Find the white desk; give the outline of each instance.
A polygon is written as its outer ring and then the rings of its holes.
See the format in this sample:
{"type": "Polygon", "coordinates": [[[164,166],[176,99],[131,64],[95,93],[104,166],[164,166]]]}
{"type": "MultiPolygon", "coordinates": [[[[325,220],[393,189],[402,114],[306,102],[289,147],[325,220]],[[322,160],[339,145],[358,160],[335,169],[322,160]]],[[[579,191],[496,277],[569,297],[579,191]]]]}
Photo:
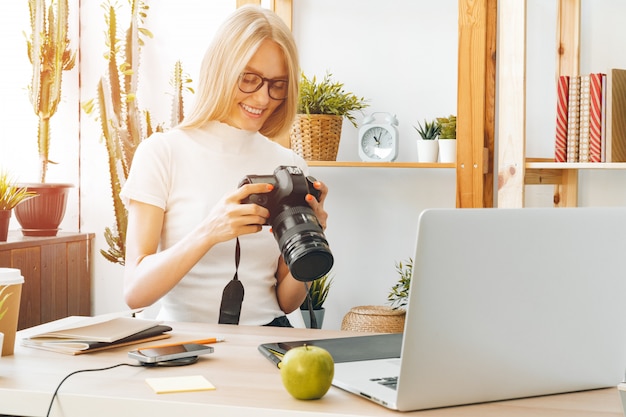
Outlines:
{"type": "MultiPolygon", "coordinates": [[[[351,332],[179,323],[170,323],[174,329],[170,341],[182,341],[214,336],[225,336],[226,342],[215,344],[215,352],[202,358],[195,365],[172,368],[147,368],[121,367],[106,371],[82,373],[70,377],[62,386],[52,411],[52,416],[108,417],[113,416],[156,417],[184,416],[188,417],[229,416],[261,417],[326,416],[466,416],[471,417],[512,416],[623,417],[620,399],[617,388],[590,391],[410,413],[394,412],[333,387],[321,400],[301,401],[292,398],[282,386],[279,370],[257,351],[259,343],[286,340],[296,340],[355,335],[351,332]],[[203,375],[217,387],[214,391],[167,394],[155,394],[145,382],[146,377],[184,376],[203,375]]],[[[0,414],[24,416],[44,416],[54,390],[63,377],[76,370],[109,366],[124,362],[136,363],[126,357],[128,347],[82,355],[72,356],[16,346],[15,356],[0,357],[0,414]]],[[[18,340],[34,331],[28,329],[18,333],[18,340]]]]}

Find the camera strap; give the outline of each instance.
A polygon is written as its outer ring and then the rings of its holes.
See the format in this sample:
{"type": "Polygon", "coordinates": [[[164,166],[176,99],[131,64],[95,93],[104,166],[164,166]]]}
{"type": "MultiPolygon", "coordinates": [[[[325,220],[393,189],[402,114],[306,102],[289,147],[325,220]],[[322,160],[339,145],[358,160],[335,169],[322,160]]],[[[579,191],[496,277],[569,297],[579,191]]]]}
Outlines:
{"type": "Polygon", "coordinates": [[[233,278],[224,288],[221,302],[219,320],[219,324],[238,324],[240,316],[242,302],[244,297],[244,289],[242,284],[238,277],[238,269],[240,261],[240,245],[238,237],[236,240],[235,257],[235,273],[233,278]]]}

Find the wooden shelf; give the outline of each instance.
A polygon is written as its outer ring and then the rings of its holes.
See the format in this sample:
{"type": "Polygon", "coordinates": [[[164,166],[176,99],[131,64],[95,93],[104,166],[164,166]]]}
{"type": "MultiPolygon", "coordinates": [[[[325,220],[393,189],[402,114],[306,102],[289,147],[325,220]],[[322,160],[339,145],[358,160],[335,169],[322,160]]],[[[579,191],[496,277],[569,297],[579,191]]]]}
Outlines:
{"type": "Polygon", "coordinates": [[[371,162],[349,161],[307,161],[307,164],[311,167],[348,167],[371,168],[456,168],[456,163],[429,163],[407,162],[371,162]]]}
{"type": "Polygon", "coordinates": [[[583,169],[622,170],[626,169],[626,162],[602,163],[579,162],[567,163],[557,163],[550,159],[527,159],[525,165],[526,169],[576,169],[578,170],[583,169]]]}

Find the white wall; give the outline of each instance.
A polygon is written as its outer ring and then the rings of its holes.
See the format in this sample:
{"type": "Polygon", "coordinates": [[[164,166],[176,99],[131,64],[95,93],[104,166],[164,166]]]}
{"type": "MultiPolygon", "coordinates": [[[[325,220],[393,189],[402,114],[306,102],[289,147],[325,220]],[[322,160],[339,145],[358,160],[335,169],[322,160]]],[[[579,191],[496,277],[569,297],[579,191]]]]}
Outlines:
{"type": "MultiPolygon", "coordinates": [[[[323,76],[327,69],[351,91],[370,100],[369,111],[395,112],[400,122],[400,161],[416,161],[414,124],[421,119],[456,113],[457,0],[431,2],[408,0],[381,2],[358,0],[297,0],[294,9],[294,34],[300,49],[302,69],[309,75],[323,76]]],[[[387,291],[397,279],[394,263],[411,256],[415,238],[415,226],[419,212],[428,207],[453,207],[455,203],[455,172],[447,169],[312,168],[312,173],[331,187],[326,207],[330,214],[327,235],[336,259],[335,282],[327,304],[326,328],[339,328],[342,316],[354,305],[385,303],[387,291]]],[[[65,75],[63,104],[54,120],[53,147],[59,166],[51,168],[50,180],[80,183],[80,201],[75,188],[63,230],[95,232],[93,310],[97,314],[125,308],[122,298],[122,268],[105,260],[98,252],[107,246],[101,232],[114,224],[104,146],[95,120],[78,112],[78,73],[65,75]],[[76,124],[80,116],[80,143],[76,124]]],[[[147,26],[156,36],[148,40],[142,56],[140,106],[152,110],[157,121],[169,118],[168,76],[175,61],[181,59],[186,71],[196,81],[200,60],[217,24],[235,7],[235,1],[180,0],[176,2],[151,1],[147,26]]],[[[9,2],[0,16],[1,48],[4,64],[0,84],[2,101],[0,145],[0,166],[9,168],[24,180],[36,180],[37,164],[35,145],[36,123],[25,94],[30,68],[26,57],[22,32],[28,29],[27,3],[9,2]]],[[[551,157],[554,126],[553,90],[554,58],[550,49],[535,58],[529,53],[529,85],[539,94],[529,94],[529,113],[528,144],[530,156],[551,157]]],[[[94,97],[98,77],[104,72],[103,15],[98,0],[81,1],[81,55],[80,101],[94,97]]],[[[581,174],[581,205],[626,204],[622,186],[626,172],[599,172],[581,174]]],[[[546,21],[532,24],[528,32],[534,50],[547,50],[555,35],[553,2],[529,0],[529,18],[538,17],[546,21]]],[[[599,28],[609,27],[624,39],[623,27],[597,24],[599,8],[616,20],[625,6],[616,0],[585,0],[585,20],[589,15],[599,28]]],[[[340,160],[357,160],[356,129],[345,122],[339,154],[340,160]]],[[[528,193],[529,205],[550,205],[552,189],[528,193]]],[[[593,70],[602,72],[608,65],[626,67],[623,54],[606,54],[616,62],[601,61],[593,70]]],[[[71,0],[74,16],[79,0],[71,0]]],[[[610,51],[621,50],[612,45],[610,51]]]]}

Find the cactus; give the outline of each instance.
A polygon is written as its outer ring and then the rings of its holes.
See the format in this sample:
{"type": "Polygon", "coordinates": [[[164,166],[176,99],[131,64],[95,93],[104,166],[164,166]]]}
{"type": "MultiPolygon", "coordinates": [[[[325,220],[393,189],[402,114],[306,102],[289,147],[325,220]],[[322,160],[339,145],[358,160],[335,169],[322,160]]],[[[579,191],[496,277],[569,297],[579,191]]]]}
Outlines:
{"type": "MultiPolygon", "coordinates": [[[[106,228],[104,233],[109,249],[100,252],[107,260],[124,265],[127,222],[127,212],[119,194],[128,176],[135,151],[142,140],[148,137],[155,131],[163,131],[163,125],[153,126],[150,111],[141,111],[136,101],[141,48],[144,43],[143,37],[152,37],[152,33],[141,25],[147,16],[148,6],[140,0],[129,0],[131,14],[123,49],[119,46],[122,42],[117,36],[117,7],[109,1],[103,3],[107,32],[106,45],[108,49],[105,55],[108,65],[107,74],[100,79],[97,90],[97,105],[102,134],[107,151],[110,180],[116,225],[115,229],[106,228]],[[118,65],[119,60],[124,61],[118,65]]],[[[181,62],[176,62],[172,82],[174,90],[171,126],[177,124],[183,118],[183,99],[182,94],[185,89],[194,92],[190,87],[185,88],[184,84],[192,81],[184,76],[181,62]]],[[[87,114],[92,114],[96,107],[93,99],[81,105],[87,114]]]]}
{"type": "Polygon", "coordinates": [[[34,112],[38,117],[38,150],[40,161],[40,182],[45,182],[48,164],[54,162],[49,160],[50,130],[50,119],[56,112],[61,97],[62,73],[70,70],[75,66],[76,51],[71,49],[68,34],[68,19],[69,13],[68,0],[52,0],[48,7],[45,0],[29,0],[31,34],[27,39],[27,50],[29,59],[32,65],[32,80],[29,89],[30,100],[33,106],[34,112]]]}

